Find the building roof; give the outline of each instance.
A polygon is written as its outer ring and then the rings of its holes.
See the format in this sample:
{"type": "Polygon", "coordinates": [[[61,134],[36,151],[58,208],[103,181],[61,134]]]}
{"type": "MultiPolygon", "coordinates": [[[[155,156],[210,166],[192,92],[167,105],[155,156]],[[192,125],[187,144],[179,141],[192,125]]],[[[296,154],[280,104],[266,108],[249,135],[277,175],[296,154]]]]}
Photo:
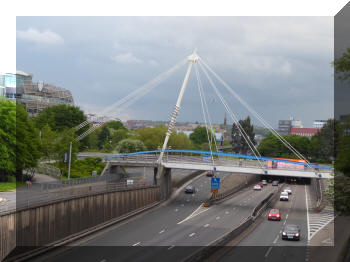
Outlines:
{"type": "Polygon", "coordinates": [[[290,130],[290,134],[311,134],[313,135],[317,133],[322,129],[320,128],[291,128],[290,130]]]}

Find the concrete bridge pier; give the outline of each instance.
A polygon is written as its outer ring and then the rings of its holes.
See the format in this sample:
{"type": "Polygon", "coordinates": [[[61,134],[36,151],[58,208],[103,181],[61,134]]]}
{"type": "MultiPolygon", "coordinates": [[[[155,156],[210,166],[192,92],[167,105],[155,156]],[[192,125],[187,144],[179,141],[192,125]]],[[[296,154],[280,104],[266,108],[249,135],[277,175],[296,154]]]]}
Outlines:
{"type": "Polygon", "coordinates": [[[171,170],[170,168],[166,168],[162,165],[158,165],[158,166],[154,168],[154,183],[155,185],[159,184],[160,186],[160,199],[163,200],[169,198],[172,192],[172,185],[171,174],[171,170]]]}

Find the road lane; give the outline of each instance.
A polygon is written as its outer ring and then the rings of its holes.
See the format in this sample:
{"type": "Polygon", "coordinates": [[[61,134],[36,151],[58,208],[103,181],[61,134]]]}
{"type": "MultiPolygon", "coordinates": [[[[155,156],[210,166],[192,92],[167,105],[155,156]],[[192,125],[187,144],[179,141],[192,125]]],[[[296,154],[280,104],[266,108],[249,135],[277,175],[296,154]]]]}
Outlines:
{"type": "Polygon", "coordinates": [[[307,216],[306,193],[309,189],[307,185],[290,185],[292,192],[289,202],[277,201],[274,207],[280,209],[282,214],[282,218],[281,221],[268,221],[266,217],[257,228],[240,242],[238,247],[234,248],[219,261],[230,261],[238,257],[245,258],[241,261],[281,261],[282,258],[285,261],[305,261],[308,249],[308,229],[307,216]],[[301,237],[300,241],[290,241],[282,240],[281,237],[282,229],[285,224],[297,224],[301,229],[301,237]]]}

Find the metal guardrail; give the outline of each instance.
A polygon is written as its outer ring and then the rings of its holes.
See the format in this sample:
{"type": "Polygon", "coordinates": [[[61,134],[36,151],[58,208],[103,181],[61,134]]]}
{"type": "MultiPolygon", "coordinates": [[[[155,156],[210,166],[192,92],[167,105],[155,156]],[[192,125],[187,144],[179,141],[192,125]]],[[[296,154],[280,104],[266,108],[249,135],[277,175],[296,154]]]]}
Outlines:
{"type": "Polygon", "coordinates": [[[120,177],[117,175],[113,174],[110,174],[102,176],[97,176],[78,178],[73,178],[69,180],[58,181],[52,182],[48,182],[40,183],[41,191],[51,190],[56,189],[70,187],[80,185],[93,183],[102,182],[107,181],[105,182],[110,182],[118,180],[120,177]]]}
{"type": "Polygon", "coordinates": [[[248,228],[276,199],[277,196],[282,187],[279,187],[276,193],[272,193],[260,202],[254,209],[251,215],[246,218],[234,229],[219,239],[209,244],[209,246],[204,247],[187,257],[183,262],[193,262],[202,261],[210,256],[238,236],[248,228]]]}

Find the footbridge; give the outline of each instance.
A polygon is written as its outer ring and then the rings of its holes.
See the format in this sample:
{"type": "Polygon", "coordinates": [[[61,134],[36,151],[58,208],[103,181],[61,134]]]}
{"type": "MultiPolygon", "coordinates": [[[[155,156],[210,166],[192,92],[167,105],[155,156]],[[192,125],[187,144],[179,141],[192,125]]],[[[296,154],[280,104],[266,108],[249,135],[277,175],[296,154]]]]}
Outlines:
{"type": "Polygon", "coordinates": [[[268,157],[259,157],[247,155],[228,153],[191,150],[168,150],[162,151],[147,151],[124,154],[118,154],[104,157],[104,161],[110,162],[113,166],[142,166],[157,167],[159,162],[159,156],[163,151],[162,164],[165,168],[172,169],[209,170],[229,172],[245,174],[259,174],[273,177],[276,176],[297,177],[310,178],[323,178],[321,179],[333,178],[333,169],[328,167],[314,164],[307,164],[303,162],[280,159],[268,157]]]}

